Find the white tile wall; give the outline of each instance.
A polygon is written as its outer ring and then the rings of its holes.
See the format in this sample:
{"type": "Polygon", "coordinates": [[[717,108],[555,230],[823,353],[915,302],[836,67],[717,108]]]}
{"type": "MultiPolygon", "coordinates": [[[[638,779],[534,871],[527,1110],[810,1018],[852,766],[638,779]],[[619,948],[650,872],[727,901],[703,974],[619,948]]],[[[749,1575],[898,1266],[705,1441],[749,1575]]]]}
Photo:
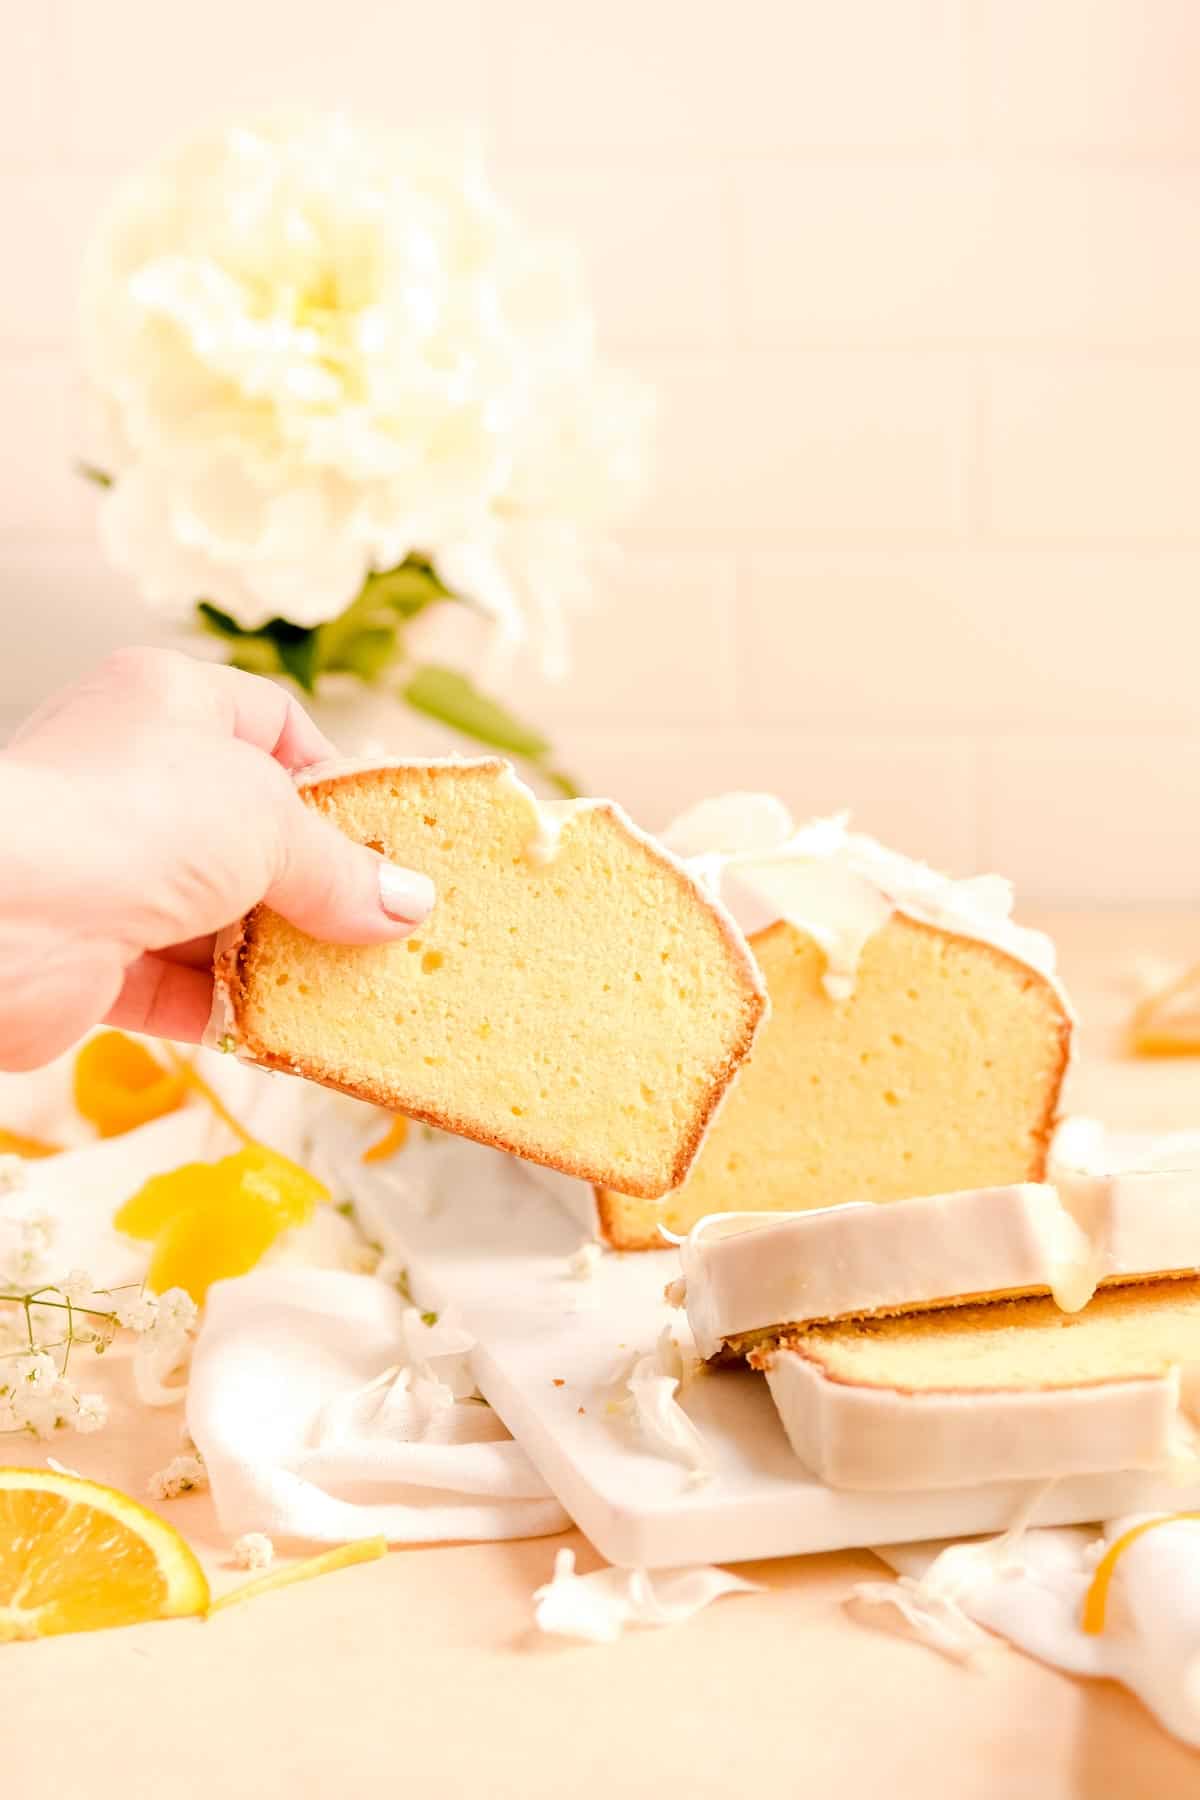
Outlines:
{"type": "Polygon", "coordinates": [[[733,11],[690,1],[389,0],[216,0],[192,10],[148,0],[46,0],[10,11],[0,67],[0,422],[0,731],[47,689],[117,643],[158,631],[95,548],[91,494],[69,469],[83,432],[70,351],[78,267],[89,222],[119,171],[195,123],[278,101],[342,105],[395,122],[482,123],[502,188],[543,229],[575,239],[588,269],[607,347],[653,380],[661,402],[656,488],[597,590],[604,607],[578,626],[575,681],[556,690],[520,669],[517,696],[594,786],[617,789],[651,822],[714,786],[774,785],[801,811],[854,806],[864,826],[960,869],[991,860],[1043,898],[1195,899],[1200,872],[1189,826],[1200,798],[1200,109],[1200,4],[1186,0],[745,0],[733,11]]]}

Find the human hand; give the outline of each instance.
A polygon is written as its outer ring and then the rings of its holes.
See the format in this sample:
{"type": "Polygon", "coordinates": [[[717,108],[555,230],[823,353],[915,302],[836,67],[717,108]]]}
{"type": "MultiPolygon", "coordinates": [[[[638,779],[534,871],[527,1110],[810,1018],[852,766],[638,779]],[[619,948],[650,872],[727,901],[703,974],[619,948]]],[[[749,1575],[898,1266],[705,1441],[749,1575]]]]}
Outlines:
{"type": "Polygon", "coordinates": [[[377,943],[405,937],[430,911],[435,893],[427,876],[391,865],[371,849],[353,844],[299,799],[290,774],[338,754],[295,701],[267,680],[169,652],[136,649],[118,652],[90,675],[46,702],[0,755],[0,1069],[29,1069],[50,1061],[99,1020],[165,1037],[199,1042],[210,1013],[213,934],[262,900],[310,936],[341,943],[377,943]]]}

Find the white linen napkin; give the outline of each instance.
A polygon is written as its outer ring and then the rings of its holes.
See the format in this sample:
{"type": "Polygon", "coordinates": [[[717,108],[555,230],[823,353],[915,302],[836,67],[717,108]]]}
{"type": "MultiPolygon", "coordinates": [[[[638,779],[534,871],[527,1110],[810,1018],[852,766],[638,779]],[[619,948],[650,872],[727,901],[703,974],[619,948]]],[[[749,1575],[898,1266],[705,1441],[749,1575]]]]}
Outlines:
{"type": "Polygon", "coordinates": [[[382,1534],[394,1543],[501,1539],[552,1534],[568,1529],[570,1519],[490,1407],[466,1396],[474,1389],[464,1359],[472,1339],[452,1324],[429,1324],[394,1291],[372,1277],[303,1268],[275,1268],[213,1286],[194,1355],[187,1395],[188,1428],[205,1462],[219,1522],[232,1537],[254,1530],[281,1539],[339,1542],[382,1534]]]}
{"type": "Polygon", "coordinates": [[[1082,1606],[1096,1565],[1109,1545],[1150,1514],[1112,1520],[1101,1528],[1040,1528],[985,1542],[896,1546],[875,1551],[899,1574],[899,1582],[862,1584],[853,1597],[874,1605],[891,1602],[929,1646],[965,1660],[975,1647],[970,1620],[1045,1662],[1075,1675],[1115,1678],[1133,1691],[1168,1732],[1200,1748],[1200,1520],[1169,1519],[1129,1544],[1115,1562],[1103,1632],[1093,1636],[1082,1631],[1082,1606]]]}

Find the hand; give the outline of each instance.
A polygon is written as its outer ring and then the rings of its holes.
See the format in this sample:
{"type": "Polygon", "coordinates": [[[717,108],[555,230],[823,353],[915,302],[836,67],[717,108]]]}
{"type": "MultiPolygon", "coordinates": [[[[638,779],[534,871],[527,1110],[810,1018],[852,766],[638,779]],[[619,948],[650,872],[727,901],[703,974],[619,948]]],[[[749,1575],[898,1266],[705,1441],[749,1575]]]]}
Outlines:
{"type": "Polygon", "coordinates": [[[211,1011],[213,934],[262,900],[314,938],[343,943],[377,943],[406,936],[434,903],[433,883],[348,840],[298,798],[290,774],[337,754],[301,708],[278,687],[256,677],[168,652],[120,651],[89,676],[47,702],[0,755],[0,1069],[29,1069],[51,1060],[99,1020],[178,1040],[199,1041],[211,1011]]]}

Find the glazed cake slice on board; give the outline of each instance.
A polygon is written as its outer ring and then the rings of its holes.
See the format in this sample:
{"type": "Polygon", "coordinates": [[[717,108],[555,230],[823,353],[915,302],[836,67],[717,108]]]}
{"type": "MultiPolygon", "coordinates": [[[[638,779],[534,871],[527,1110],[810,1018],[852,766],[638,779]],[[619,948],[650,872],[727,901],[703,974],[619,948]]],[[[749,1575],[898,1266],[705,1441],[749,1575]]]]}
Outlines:
{"type": "Polygon", "coordinates": [[[955,882],[849,831],[840,819],[796,829],[781,802],[764,795],[732,795],[700,805],[663,835],[732,912],[747,936],[771,995],[772,1015],[686,1181],[659,1204],[607,1185],[585,1199],[602,1237],[620,1250],[661,1247],[660,1225],[681,1236],[708,1213],[795,1210],[1035,1181],[1042,1177],[1071,1041],[1072,1013],[1055,976],[1050,940],[1013,924],[1009,884],[992,877],[955,882]]]}
{"type": "Polygon", "coordinates": [[[792,1215],[714,1215],[696,1225],[681,1247],[682,1281],[668,1292],[685,1305],[699,1355],[707,1359],[738,1357],[808,1324],[949,1306],[987,1299],[1048,1294],[1066,1311],[1079,1311],[1103,1285],[1200,1273],[1200,1173],[1194,1168],[1064,1177],[1060,1185],[1021,1184],[900,1200],[887,1206],[851,1205],[792,1215]]]}
{"type": "Polygon", "coordinates": [[[812,1327],[750,1357],[763,1368],[789,1442],[804,1465],[830,1486],[886,1490],[973,1486],[982,1482],[1195,1465],[1197,1438],[1190,1420],[1200,1394],[1200,1280],[1193,1278],[1105,1288],[1080,1313],[1064,1313],[1052,1299],[1023,1299],[812,1327]]]}
{"type": "Polygon", "coordinates": [[[501,760],[447,761],[308,773],[302,797],[348,836],[433,879],[438,897],[429,919],[407,940],[362,948],[317,943],[264,907],[251,912],[218,946],[213,1036],[255,1064],[300,1075],[517,1155],[645,1196],[660,1195],[684,1179],[715,1110],[752,1043],[766,1006],[761,976],[734,923],[682,864],[635,828],[620,808],[604,800],[541,804],[501,760]]]}

